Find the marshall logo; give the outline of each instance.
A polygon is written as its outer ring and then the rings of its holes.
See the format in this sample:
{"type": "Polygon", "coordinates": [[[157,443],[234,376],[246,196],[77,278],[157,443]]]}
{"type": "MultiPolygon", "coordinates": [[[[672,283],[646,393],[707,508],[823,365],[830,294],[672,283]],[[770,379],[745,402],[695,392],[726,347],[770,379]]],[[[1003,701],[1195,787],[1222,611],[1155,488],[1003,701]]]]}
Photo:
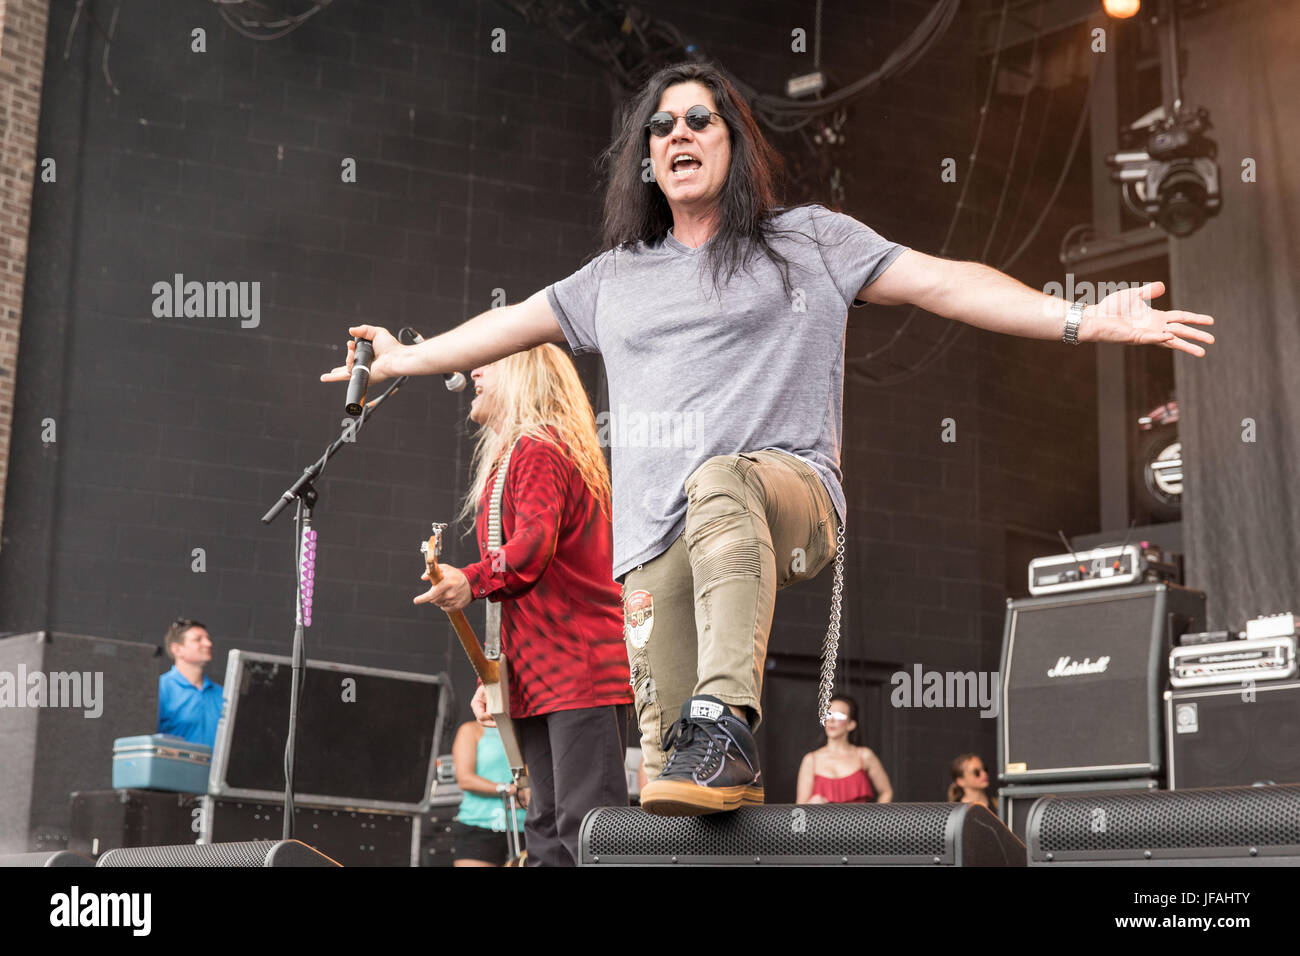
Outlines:
{"type": "Polygon", "coordinates": [[[1094,661],[1090,658],[1086,658],[1081,662],[1072,660],[1068,655],[1059,658],[1055,666],[1047,670],[1047,676],[1051,678],[1087,674],[1101,673],[1106,671],[1110,660],[1110,656],[1103,656],[1094,661]]]}

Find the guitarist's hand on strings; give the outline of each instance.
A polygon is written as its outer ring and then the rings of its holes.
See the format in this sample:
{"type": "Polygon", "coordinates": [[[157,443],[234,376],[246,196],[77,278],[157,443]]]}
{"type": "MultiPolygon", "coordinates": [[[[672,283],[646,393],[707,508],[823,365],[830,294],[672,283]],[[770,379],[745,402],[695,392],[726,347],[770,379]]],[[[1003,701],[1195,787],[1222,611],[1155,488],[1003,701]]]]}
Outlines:
{"type": "MultiPolygon", "coordinates": [[[[443,579],[427,591],[413,599],[413,603],[433,603],[445,611],[450,612],[460,610],[467,606],[472,600],[472,589],[466,577],[461,570],[449,565],[439,565],[443,579]]],[[[431,580],[427,569],[420,579],[431,580]]]]}

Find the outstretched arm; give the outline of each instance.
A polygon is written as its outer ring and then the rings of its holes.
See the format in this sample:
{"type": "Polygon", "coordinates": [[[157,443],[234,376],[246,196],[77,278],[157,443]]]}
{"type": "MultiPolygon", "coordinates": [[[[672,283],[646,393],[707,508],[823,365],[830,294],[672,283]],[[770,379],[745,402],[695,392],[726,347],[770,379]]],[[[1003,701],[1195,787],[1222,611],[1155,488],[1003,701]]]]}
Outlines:
{"type": "MultiPolygon", "coordinates": [[[[1031,338],[1060,341],[1071,302],[1043,294],[992,268],[978,263],[946,260],[907,249],[877,279],[858,293],[857,299],[880,304],[912,304],[933,313],[991,331],[1031,338]]],[[[1157,281],[1137,289],[1120,290],[1084,310],[1078,340],[1135,345],[1158,345],[1203,357],[1205,350],[1198,343],[1213,344],[1214,335],[1193,326],[1214,324],[1211,316],[1177,310],[1165,311],[1152,309],[1149,301],[1164,294],[1165,286],[1157,281]]]]}
{"type": "MultiPolygon", "coordinates": [[[[566,341],[563,332],[542,289],[522,302],[490,310],[468,320],[455,328],[426,340],[418,345],[404,346],[385,328],[365,325],[349,328],[349,335],[372,340],[375,351],[370,380],[376,382],[404,375],[444,374],[472,369],[544,343],[566,341]]],[[[343,381],[350,379],[355,343],[349,340],[347,363],[321,375],[322,382],[343,381]]]]}

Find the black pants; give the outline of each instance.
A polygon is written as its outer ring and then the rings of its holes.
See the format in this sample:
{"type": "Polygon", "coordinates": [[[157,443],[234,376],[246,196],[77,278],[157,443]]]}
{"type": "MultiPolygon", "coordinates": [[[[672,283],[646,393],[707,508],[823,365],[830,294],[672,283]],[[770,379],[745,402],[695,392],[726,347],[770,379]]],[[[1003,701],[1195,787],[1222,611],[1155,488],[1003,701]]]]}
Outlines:
{"type": "Polygon", "coordinates": [[[625,704],[563,711],[513,720],[532,788],[525,826],[528,866],[576,866],[579,854],[579,829],[585,813],[598,806],[628,806],[628,795],[624,767],[631,707],[625,704]]]}

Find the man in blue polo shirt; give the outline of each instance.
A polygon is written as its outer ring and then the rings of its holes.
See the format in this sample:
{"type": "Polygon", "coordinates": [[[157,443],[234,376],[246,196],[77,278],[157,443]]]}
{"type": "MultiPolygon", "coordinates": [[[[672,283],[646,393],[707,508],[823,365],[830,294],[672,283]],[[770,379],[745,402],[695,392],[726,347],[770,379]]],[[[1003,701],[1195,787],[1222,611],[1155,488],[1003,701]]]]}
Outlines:
{"type": "Polygon", "coordinates": [[[199,621],[184,618],[173,621],[165,637],[165,649],[175,662],[173,667],[159,678],[158,732],[177,736],[190,742],[213,746],[223,703],[223,688],[206,676],[204,670],[212,659],[212,642],[205,626],[199,621]]]}

